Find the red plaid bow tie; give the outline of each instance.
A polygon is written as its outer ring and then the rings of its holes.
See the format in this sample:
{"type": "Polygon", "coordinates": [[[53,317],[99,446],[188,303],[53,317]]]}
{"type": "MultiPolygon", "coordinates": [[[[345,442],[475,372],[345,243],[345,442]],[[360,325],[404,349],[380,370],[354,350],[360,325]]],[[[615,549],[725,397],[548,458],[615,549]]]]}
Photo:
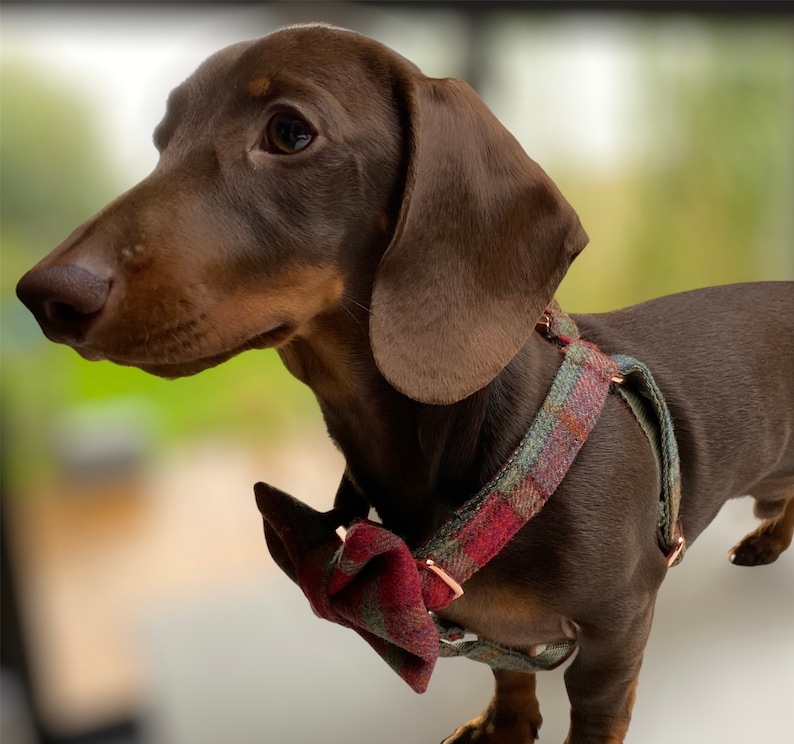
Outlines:
{"type": "Polygon", "coordinates": [[[302,588],[317,616],[357,631],[415,691],[424,692],[439,652],[439,634],[428,610],[439,611],[452,601],[456,592],[433,571],[417,570],[417,561],[401,538],[377,524],[367,521],[354,521],[343,541],[339,538],[329,517],[271,486],[259,482],[255,487],[257,505],[265,520],[265,533],[269,549],[279,566],[302,588]]]}
{"type": "Polygon", "coordinates": [[[457,510],[431,539],[413,554],[399,536],[370,521],[354,521],[343,542],[336,534],[333,518],[317,511],[277,489],[262,483],[255,485],[257,504],[263,516],[267,543],[276,562],[302,588],[317,615],[357,631],[417,693],[425,690],[439,653],[440,634],[429,611],[440,612],[456,597],[456,588],[493,558],[528,520],[538,512],[562,480],[598,418],[611,385],[619,370],[616,362],[588,343],[565,338],[565,359],[529,432],[503,468],[484,488],[457,510]]]}

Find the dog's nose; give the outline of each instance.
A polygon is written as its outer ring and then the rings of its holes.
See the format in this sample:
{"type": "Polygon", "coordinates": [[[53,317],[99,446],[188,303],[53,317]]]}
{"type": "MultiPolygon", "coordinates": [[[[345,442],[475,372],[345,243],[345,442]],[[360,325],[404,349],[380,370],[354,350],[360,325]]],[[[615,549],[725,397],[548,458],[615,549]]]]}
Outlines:
{"type": "Polygon", "coordinates": [[[82,341],[90,320],[103,308],[110,291],[110,280],[72,263],[31,270],[22,277],[17,286],[17,295],[33,314],[47,337],[54,341],[70,344],[82,341]]]}

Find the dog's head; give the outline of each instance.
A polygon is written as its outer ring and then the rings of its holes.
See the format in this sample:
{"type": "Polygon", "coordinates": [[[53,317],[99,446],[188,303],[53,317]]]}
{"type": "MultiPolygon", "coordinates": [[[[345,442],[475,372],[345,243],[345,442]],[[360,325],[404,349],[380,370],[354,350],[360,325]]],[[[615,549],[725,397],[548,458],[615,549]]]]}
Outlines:
{"type": "Polygon", "coordinates": [[[465,83],[427,78],[408,61],[370,38],[321,25],[284,29],[262,39],[237,44],[212,56],[169,97],[167,113],[153,135],[161,158],[152,174],[86,223],[21,279],[17,291],[50,339],[69,344],[88,359],[108,359],[166,377],[194,374],[249,348],[279,347],[310,333],[316,318],[340,311],[345,300],[368,306],[371,349],[380,371],[395,388],[417,400],[438,404],[459,400],[490,382],[522,346],[568,267],[588,240],[575,214],[556,188],[465,83]]]}

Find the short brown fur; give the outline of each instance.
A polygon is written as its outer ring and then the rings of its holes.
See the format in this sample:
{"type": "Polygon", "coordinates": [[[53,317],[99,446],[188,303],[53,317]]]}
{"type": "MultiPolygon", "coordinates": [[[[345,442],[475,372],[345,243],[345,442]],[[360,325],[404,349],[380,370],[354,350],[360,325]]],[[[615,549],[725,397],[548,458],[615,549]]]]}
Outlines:
{"type": "MultiPolygon", "coordinates": [[[[94,217],[20,280],[18,291],[51,340],[68,343],[89,359],[106,358],[171,378],[196,373],[248,348],[276,347],[290,370],[314,390],[332,437],[346,456],[347,466],[336,504],[354,514],[375,506],[385,524],[415,546],[493,475],[528,428],[560,363],[558,352],[532,329],[587,236],[562,194],[463,82],[427,79],[413,64],[373,40],[330,27],[308,25],[236,45],[214,55],[171,95],[166,116],[154,134],[162,156],[152,175],[94,217]],[[313,135],[309,146],[286,155],[270,151],[262,135],[285,112],[313,135]]],[[[624,740],[656,596],[668,566],[656,542],[657,471],[645,436],[622,399],[610,395],[601,418],[554,497],[502,553],[471,579],[447,615],[492,640],[525,648],[572,634],[580,650],[564,674],[572,706],[568,744],[624,740]]],[[[764,523],[733,550],[732,561],[749,565],[774,561],[792,539],[794,515],[794,285],[782,282],[719,287],[670,296],[616,312],[576,317],[584,336],[610,353],[631,354],[651,367],[673,414],[682,460],[682,523],[690,546],[728,498],[752,494],[764,523]]],[[[495,696],[484,714],[450,736],[446,743],[523,744],[534,741],[541,722],[532,676],[497,671],[495,696]]]]}

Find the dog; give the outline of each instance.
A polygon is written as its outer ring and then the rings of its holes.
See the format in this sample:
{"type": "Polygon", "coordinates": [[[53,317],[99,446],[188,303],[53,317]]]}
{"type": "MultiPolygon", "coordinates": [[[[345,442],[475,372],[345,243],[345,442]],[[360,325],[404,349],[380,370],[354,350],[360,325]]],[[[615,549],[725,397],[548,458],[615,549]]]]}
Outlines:
{"type": "MultiPolygon", "coordinates": [[[[560,350],[536,329],[568,267],[589,240],[576,214],[557,188],[465,83],[451,79],[430,79],[397,53],[362,35],[322,25],[288,28],[217,52],[169,95],[166,115],[153,134],[160,159],[151,175],[103,209],[20,279],[17,291],[51,341],[70,345],[87,360],[105,359],[170,379],[195,374],[248,349],[275,348],[289,371],[314,391],[329,431],[347,461],[336,509],[364,516],[369,508],[412,549],[422,544],[507,461],[534,419],[560,366],[560,350]]],[[[510,648],[527,649],[561,638],[574,640],[579,650],[564,675],[572,710],[567,744],[624,741],[658,589],[671,562],[656,540],[660,478],[649,440],[621,396],[607,395],[598,421],[548,503],[477,573],[439,616],[510,648]]],[[[582,338],[607,354],[629,354],[650,368],[670,410],[680,457],[680,530],[690,546],[729,498],[751,494],[761,523],[730,552],[733,564],[770,564],[790,545],[794,522],[794,282],[771,282],[715,287],[665,297],[614,312],[574,316],[582,338]]],[[[494,696],[484,712],[446,738],[446,743],[521,744],[535,741],[541,722],[533,674],[496,668],[494,696]]]]}

